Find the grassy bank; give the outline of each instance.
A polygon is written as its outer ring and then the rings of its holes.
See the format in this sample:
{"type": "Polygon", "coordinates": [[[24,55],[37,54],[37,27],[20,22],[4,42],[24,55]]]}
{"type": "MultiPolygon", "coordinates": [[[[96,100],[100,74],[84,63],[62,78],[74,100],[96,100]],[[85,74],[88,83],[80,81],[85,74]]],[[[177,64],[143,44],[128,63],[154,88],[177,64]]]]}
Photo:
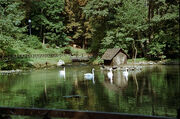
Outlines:
{"type": "Polygon", "coordinates": [[[65,63],[66,64],[72,62],[70,56],[68,55],[61,55],[63,56],[48,58],[31,58],[29,59],[29,63],[35,68],[39,68],[52,67],[57,66],[57,63],[60,59],[64,61],[65,63]]]}
{"type": "Polygon", "coordinates": [[[28,58],[20,58],[16,59],[14,58],[7,60],[1,60],[0,63],[0,70],[4,70],[19,69],[39,68],[40,68],[56,66],[57,62],[61,59],[62,60],[66,63],[68,63],[72,62],[70,57],[71,55],[78,56],[87,56],[86,50],[77,48],[69,47],[61,47],[52,48],[54,47],[49,47],[48,44],[46,45],[42,45],[44,46],[38,49],[36,49],[26,46],[27,45],[22,45],[22,47],[16,47],[12,48],[11,54],[46,54],[60,54],[60,56],[59,57],[55,57],[49,58],[50,57],[44,58],[46,57],[28,58]]]}
{"type": "MultiPolygon", "coordinates": [[[[157,60],[152,60],[144,58],[138,58],[134,59],[128,59],[127,64],[132,65],[130,64],[144,65],[142,64],[146,65],[150,65],[149,64],[151,65],[153,64],[164,65],[179,65],[180,63],[180,59],[171,59],[157,60]]],[[[90,61],[90,63],[95,64],[102,64],[103,62],[103,60],[99,57],[95,58],[92,58],[90,61]]]]}
{"type": "Polygon", "coordinates": [[[138,59],[133,60],[135,59],[128,59],[128,64],[151,64],[166,65],[179,65],[180,63],[180,59],[170,59],[156,60],[152,60],[144,58],[136,58],[138,59]]]}

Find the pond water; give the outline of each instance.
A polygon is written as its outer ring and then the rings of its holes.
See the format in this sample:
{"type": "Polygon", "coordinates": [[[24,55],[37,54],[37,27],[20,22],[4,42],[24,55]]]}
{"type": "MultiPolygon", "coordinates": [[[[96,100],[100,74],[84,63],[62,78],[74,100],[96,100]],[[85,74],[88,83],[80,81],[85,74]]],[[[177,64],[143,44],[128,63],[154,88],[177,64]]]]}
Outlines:
{"type": "Polygon", "coordinates": [[[59,71],[64,69],[62,67],[46,70],[37,70],[29,72],[25,72],[21,74],[5,75],[0,75],[0,106],[19,107],[36,107],[41,108],[62,109],[85,110],[95,111],[116,112],[135,114],[156,115],[163,116],[176,117],[176,109],[180,107],[180,81],[179,66],[147,66],[143,67],[141,71],[133,71],[129,72],[128,77],[124,77],[122,71],[113,71],[113,80],[108,79],[107,75],[108,71],[104,71],[100,69],[100,66],[91,66],[83,64],[74,64],[72,65],[65,66],[65,77],[61,75],[59,71]],[[84,79],[84,74],[90,72],[92,68],[95,68],[95,74],[94,79],[88,80],[84,79]]]}

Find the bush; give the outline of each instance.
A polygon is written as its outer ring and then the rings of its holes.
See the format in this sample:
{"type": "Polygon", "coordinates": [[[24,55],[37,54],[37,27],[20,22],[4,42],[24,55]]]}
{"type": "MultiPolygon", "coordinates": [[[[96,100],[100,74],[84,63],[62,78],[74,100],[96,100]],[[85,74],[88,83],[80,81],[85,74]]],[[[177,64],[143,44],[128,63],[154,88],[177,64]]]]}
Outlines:
{"type": "Polygon", "coordinates": [[[56,48],[56,44],[52,44],[51,46],[52,48],[56,48]]]}
{"type": "Polygon", "coordinates": [[[70,47],[66,47],[64,50],[64,54],[72,54],[71,48],[70,47]]]}
{"type": "Polygon", "coordinates": [[[25,40],[27,46],[30,47],[34,48],[35,49],[41,49],[42,48],[42,44],[39,40],[38,37],[31,35],[32,36],[27,36],[27,38],[25,40]]]}
{"type": "Polygon", "coordinates": [[[94,58],[96,57],[91,58],[89,62],[95,65],[99,64],[103,64],[105,62],[100,58],[102,57],[97,56],[99,57],[94,58]]]}

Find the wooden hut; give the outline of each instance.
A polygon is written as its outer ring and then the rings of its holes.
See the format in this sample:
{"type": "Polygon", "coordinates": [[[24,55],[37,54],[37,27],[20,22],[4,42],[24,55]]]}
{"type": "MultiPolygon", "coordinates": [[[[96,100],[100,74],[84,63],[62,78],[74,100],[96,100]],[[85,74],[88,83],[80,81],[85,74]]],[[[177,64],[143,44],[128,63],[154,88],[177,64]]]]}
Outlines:
{"type": "Polygon", "coordinates": [[[127,64],[127,60],[128,56],[123,49],[119,48],[114,48],[112,49],[107,49],[107,50],[102,57],[102,58],[104,61],[104,65],[114,66],[118,66],[123,64],[127,64]]]}

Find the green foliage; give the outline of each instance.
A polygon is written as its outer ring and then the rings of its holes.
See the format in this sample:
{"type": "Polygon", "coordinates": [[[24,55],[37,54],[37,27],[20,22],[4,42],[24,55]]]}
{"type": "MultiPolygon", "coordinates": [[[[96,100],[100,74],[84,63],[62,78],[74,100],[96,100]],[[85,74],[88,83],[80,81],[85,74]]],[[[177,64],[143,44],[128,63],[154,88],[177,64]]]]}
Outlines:
{"type": "Polygon", "coordinates": [[[44,42],[51,44],[55,44],[58,46],[63,46],[68,45],[66,44],[70,41],[67,37],[66,39],[66,33],[65,35],[64,30],[65,26],[64,28],[63,22],[64,18],[62,17],[64,8],[64,0],[46,0],[42,1],[32,1],[33,6],[31,14],[32,22],[32,30],[35,30],[35,34],[37,34],[42,39],[46,41],[44,42]]]}
{"type": "Polygon", "coordinates": [[[9,50],[12,46],[12,43],[11,43],[13,39],[11,37],[0,34],[0,55],[6,55],[8,52],[8,48],[9,50]]]}
{"type": "Polygon", "coordinates": [[[77,48],[69,47],[65,47],[63,51],[64,54],[68,54],[76,56],[83,56],[81,55],[85,56],[88,54],[86,54],[86,50],[77,48]]]}
{"type": "Polygon", "coordinates": [[[111,36],[105,39],[104,43],[101,44],[101,41],[102,43],[104,38],[106,34],[106,33],[110,26],[109,21],[110,19],[114,19],[115,7],[116,7],[122,4],[121,3],[120,1],[104,0],[106,1],[96,0],[92,0],[87,3],[87,4],[83,9],[84,13],[85,13],[87,18],[89,19],[93,29],[92,31],[91,29],[92,33],[91,48],[91,52],[93,52],[95,56],[96,55],[98,54],[100,50],[106,47],[109,43],[110,46],[112,43],[109,39],[111,38],[111,36]],[[101,45],[104,44],[106,45],[105,46],[105,47],[101,45]],[[106,44],[106,41],[108,41],[108,43],[106,44]]]}
{"type": "Polygon", "coordinates": [[[21,23],[21,22],[25,17],[25,13],[21,7],[24,4],[21,2],[12,2],[14,1],[9,2],[5,1],[7,2],[0,2],[0,33],[6,35],[6,36],[10,36],[14,38],[17,38],[21,33],[25,31],[25,27],[20,27],[21,23]]]}
{"type": "Polygon", "coordinates": [[[81,47],[84,48],[90,45],[87,42],[91,39],[92,35],[92,29],[90,24],[89,19],[85,19],[85,16],[83,12],[82,7],[86,5],[88,1],[89,0],[83,0],[85,1],[79,0],[74,1],[66,0],[65,1],[65,11],[66,15],[65,17],[66,21],[65,22],[66,26],[66,30],[65,30],[69,38],[72,39],[72,43],[76,44],[81,47]]]}
{"type": "Polygon", "coordinates": [[[29,59],[12,59],[8,60],[0,61],[0,69],[5,70],[19,69],[19,68],[23,69],[24,68],[29,67],[29,68],[33,66],[29,63],[28,64],[29,59]]]}
{"type": "MultiPolygon", "coordinates": [[[[118,47],[127,50],[130,54],[131,52],[130,56],[134,56],[137,51],[139,57],[145,56],[150,58],[167,57],[173,57],[174,54],[179,54],[180,47],[179,42],[179,37],[178,33],[179,25],[178,18],[179,20],[179,14],[178,16],[179,11],[177,1],[170,2],[165,0],[151,1],[148,2],[143,0],[134,1],[130,0],[120,1],[116,1],[104,0],[106,1],[91,0],[87,4],[83,9],[86,16],[90,21],[93,28],[93,34],[91,45],[92,52],[96,52],[97,55],[98,51],[101,56],[107,48],[113,48],[118,47]]],[[[176,55],[177,57],[180,55],[176,55]]]]}
{"type": "Polygon", "coordinates": [[[100,58],[102,57],[97,56],[99,57],[93,58],[91,58],[89,62],[90,62],[95,65],[103,64],[105,62],[100,58]]]}
{"type": "Polygon", "coordinates": [[[163,54],[163,49],[165,48],[165,44],[161,44],[157,42],[153,42],[148,46],[149,48],[150,49],[151,49],[147,54],[154,58],[163,58],[161,57],[165,58],[163,54]]]}
{"type": "MultiPolygon", "coordinates": [[[[38,1],[32,0],[26,1],[18,1],[1,0],[0,5],[0,55],[3,56],[7,54],[30,53],[35,50],[43,52],[50,47],[42,48],[41,42],[47,46],[55,48],[67,46],[71,43],[81,47],[82,48],[86,48],[96,56],[100,56],[109,48],[123,48],[128,53],[130,57],[140,57],[164,59],[165,58],[175,58],[179,57],[180,46],[179,33],[179,10],[178,1],[158,0],[154,1],[138,0],[139,1],[127,0],[118,1],[110,0],[79,0],[75,1],[63,0],[42,0],[38,1]],[[31,19],[32,23],[32,36],[27,36],[29,28],[28,19],[31,19]]],[[[75,55],[84,54],[78,49],[70,49],[70,54],[75,55]]]]}
{"type": "Polygon", "coordinates": [[[27,36],[27,37],[24,42],[25,42],[25,44],[29,47],[31,47],[35,49],[41,49],[42,48],[42,44],[39,40],[37,36],[30,35],[32,36],[27,36]]]}

